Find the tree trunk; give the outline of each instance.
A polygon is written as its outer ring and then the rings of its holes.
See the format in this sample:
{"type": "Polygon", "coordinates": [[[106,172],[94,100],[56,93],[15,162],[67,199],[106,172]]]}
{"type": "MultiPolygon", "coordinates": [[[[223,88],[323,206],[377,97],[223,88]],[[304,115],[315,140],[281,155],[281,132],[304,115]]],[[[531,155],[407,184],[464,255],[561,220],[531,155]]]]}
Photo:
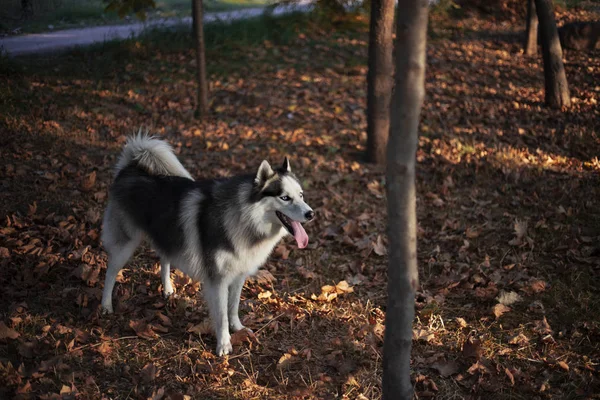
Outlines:
{"type": "Polygon", "coordinates": [[[193,22],[193,26],[196,48],[197,72],[197,81],[198,85],[197,100],[196,117],[201,118],[206,116],[208,112],[208,87],[206,73],[205,50],[203,24],[203,0],[192,0],[193,22]]]}
{"type": "Polygon", "coordinates": [[[22,19],[26,19],[32,16],[33,14],[33,9],[32,0],[21,0],[21,9],[22,19]]]}
{"type": "Polygon", "coordinates": [[[553,13],[551,0],[535,0],[540,29],[544,69],[545,83],[545,101],[548,106],[555,108],[569,107],[571,105],[570,96],[566,75],[562,59],[562,50],[556,24],[553,13]]]}
{"type": "Polygon", "coordinates": [[[367,97],[367,160],[372,163],[385,164],[386,158],[386,147],[388,139],[390,123],[390,103],[393,87],[393,32],[395,0],[371,0],[368,64],[367,84],[368,88],[367,97]]]}
{"type": "Polygon", "coordinates": [[[527,12],[526,31],[525,43],[524,50],[526,55],[533,56],[537,54],[538,32],[538,20],[536,12],[535,1],[533,0],[528,0],[527,12]]]}
{"type": "Polygon", "coordinates": [[[388,203],[389,264],[388,275],[388,293],[383,361],[383,400],[412,399],[412,386],[410,376],[410,357],[412,341],[412,325],[414,317],[414,298],[418,283],[417,255],[416,186],[415,180],[416,152],[418,144],[418,127],[425,90],[424,86],[428,13],[429,0],[398,0],[398,9],[395,53],[395,89],[392,100],[391,115],[391,126],[387,151],[386,187],[388,203]]]}

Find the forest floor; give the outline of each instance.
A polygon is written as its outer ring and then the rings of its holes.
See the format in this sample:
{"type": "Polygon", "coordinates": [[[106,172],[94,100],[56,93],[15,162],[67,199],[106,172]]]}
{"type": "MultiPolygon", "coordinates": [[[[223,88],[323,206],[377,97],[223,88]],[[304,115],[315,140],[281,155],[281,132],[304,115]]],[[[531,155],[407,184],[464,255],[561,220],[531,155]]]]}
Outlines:
{"type": "MultiPolygon", "coordinates": [[[[194,119],[195,64],[189,32],[173,32],[71,52],[57,58],[2,59],[0,81],[0,398],[269,399],[379,399],[386,292],[386,222],[383,169],[360,161],[365,147],[367,20],[359,17],[324,25],[304,16],[289,16],[279,20],[248,21],[207,31],[212,115],[202,123],[194,119]],[[102,317],[98,311],[107,258],[99,239],[101,219],[116,158],[127,136],[143,125],[172,143],[187,168],[197,177],[223,176],[255,170],[264,158],[277,163],[287,154],[318,217],[308,228],[310,247],[300,251],[290,238],[277,247],[258,278],[245,284],[241,307],[244,323],[255,331],[255,337],[236,335],[233,355],[223,358],[214,357],[215,339],[208,327],[206,308],[197,284],[175,270],[172,274],[178,296],[163,301],[156,255],[147,247],[139,250],[123,272],[115,291],[116,314],[102,317]]],[[[600,393],[600,246],[600,107],[600,52],[565,54],[573,106],[564,112],[544,107],[542,60],[523,56],[516,24],[469,18],[444,22],[432,17],[425,97],[418,154],[418,254],[421,278],[414,332],[412,367],[417,398],[462,399],[593,399],[600,393]]],[[[560,14],[563,21],[577,14],[560,14]]]]}

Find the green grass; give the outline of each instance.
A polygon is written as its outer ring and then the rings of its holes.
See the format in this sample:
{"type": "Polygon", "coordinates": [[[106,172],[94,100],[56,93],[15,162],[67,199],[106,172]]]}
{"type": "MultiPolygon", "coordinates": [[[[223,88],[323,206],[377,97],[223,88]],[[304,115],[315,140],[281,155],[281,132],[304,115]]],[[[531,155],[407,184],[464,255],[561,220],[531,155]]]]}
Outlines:
{"type": "MultiPolygon", "coordinates": [[[[193,41],[190,27],[182,25],[166,30],[162,28],[148,29],[135,39],[117,40],[74,49],[62,55],[60,65],[55,65],[55,56],[32,56],[13,59],[0,55],[0,73],[13,75],[21,73],[52,76],[57,75],[103,78],[113,76],[119,79],[135,79],[136,72],[125,73],[125,67],[130,63],[154,58],[157,52],[168,54],[193,50],[193,41]]],[[[267,41],[277,44],[287,44],[303,30],[309,29],[313,16],[301,13],[293,13],[284,16],[276,17],[265,14],[258,17],[226,23],[213,23],[205,26],[205,44],[208,58],[214,60],[208,63],[209,72],[222,74],[248,64],[248,60],[253,55],[240,49],[258,47],[267,41]],[[228,60],[220,64],[219,60],[228,60]]]]}
{"type": "MultiPolygon", "coordinates": [[[[104,12],[105,4],[100,0],[33,0],[33,15],[25,19],[21,17],[20,0],[3,0],[3,5],[0,9],[0,32],[10,33],[16,30],[22,33],[33,33],[59,29],[75,28],[76,27],[126,23],[136,19],[134,15],[121,20],[115,12],[104,12]]],[[[191,15],[191,0],[157,0],[155,9],[148,10],[147,17],[151,18],[183,17],[191,15]]],[[[222,11],[261,6],[269,4],[269,0],[205,0],[204,4],[206,12],[222,11]]]]}

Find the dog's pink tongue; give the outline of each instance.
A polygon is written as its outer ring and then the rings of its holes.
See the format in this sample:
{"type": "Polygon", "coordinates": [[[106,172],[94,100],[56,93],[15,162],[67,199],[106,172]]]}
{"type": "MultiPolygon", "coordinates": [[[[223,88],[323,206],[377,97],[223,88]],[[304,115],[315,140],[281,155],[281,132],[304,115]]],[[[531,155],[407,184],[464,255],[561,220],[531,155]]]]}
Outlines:
{"type": "Polygon", "coordinates": [[[303,227],[299,222],[295,221],[291,221],[292,226],[294,231],[294,236],[297,242],[299,248],[305,248],[308,244],[309,239],[307,234],[304,228],[303,227]]]}

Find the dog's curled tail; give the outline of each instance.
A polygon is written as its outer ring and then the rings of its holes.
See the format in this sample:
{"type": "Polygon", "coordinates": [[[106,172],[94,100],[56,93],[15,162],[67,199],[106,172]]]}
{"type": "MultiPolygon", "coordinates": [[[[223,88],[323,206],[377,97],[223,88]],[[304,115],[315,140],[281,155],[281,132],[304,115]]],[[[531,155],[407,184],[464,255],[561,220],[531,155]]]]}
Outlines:
{"type": "Polygon", "coordinates": [[[177,158],[169,144],[164,141],[148,135],[140,130],[137,134],[128,138],[125,146],[120,156],[115,169],[117,175],[123,169],[133,163],[143,168],[151,175],[178,176],[193,179],[189,173],[177,158]]]}

